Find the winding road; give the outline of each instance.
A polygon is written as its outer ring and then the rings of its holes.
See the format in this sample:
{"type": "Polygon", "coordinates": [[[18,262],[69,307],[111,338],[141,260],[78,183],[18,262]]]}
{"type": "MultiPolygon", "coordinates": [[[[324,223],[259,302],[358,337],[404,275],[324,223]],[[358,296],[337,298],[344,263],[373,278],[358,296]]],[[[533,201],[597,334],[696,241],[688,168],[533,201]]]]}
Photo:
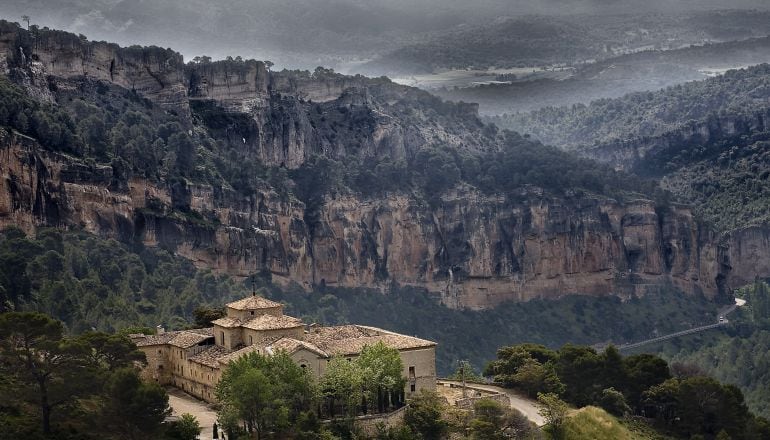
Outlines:
{"type": "MultiPolygon", "coordinates": [[[[466,387],[471,390],[475,390],[489,391],[504,394],[510,399],[510,407],[519,411],[532,422],[539,426],[544,426],[546,422],[544,418],[539,413],[540,409],[536,401],[525,396],[513,390],[491,385],[487,385],[472,383],[467,383],[466,387]]],[[[441,386],[447,384],[458,386],[462,386],[462,382],[441,379],[437,381],[437,385],[441,386]]]]}
{"type": "Polygon", "coordinates": [[[698,333],[727,325],[730,321],[726,317],[738,308],[746,304],[746,301],[742,299],[736,298],[734,304],[724,307],[719,311],[717,323],[697,327],[682,331],[673,333],[650,339],[633,343],[620,345],[617,347],[619,351],[629,350],[650,344],[660,342],[687,335],[698,333]]]}

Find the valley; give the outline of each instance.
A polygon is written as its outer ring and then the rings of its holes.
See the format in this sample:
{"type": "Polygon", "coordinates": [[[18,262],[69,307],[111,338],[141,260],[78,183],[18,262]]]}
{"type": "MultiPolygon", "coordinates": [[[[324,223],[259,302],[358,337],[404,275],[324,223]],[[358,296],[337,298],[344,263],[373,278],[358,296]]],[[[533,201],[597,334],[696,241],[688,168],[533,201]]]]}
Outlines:
{"type": "MultiPolygon", "coordinates": [[[[89,420],[110,439],[193,439],[194,420],[177,412],[171,420],[166,386],[206,398],[217,412],[201,411],[209,437],[220,430],[230,438],[385,439],[762,439],[769,435],[766,358],[770,267],[769,209],[770,13],[762,9],[721,9],[630,12],[617,2],[601,14],[584,13],[600,6],[587,0],[567,14],[505,14],[490,0],[471,13],[461,3],[448,2],[423,26],[402,0],[377,6],[344,0],[327,8],[297,0],[242,6],[235,0],[216,6],[196,2],[183,12],[179,4],[69,1],[67,8],[47,14],[42,0],[28,5],[45,23],[66,22],[102,35],[110,22],[117,39],[153,45],[179,25],[158,26],[167,17],[190,20],[182,48],[123,45],[35,24],[34,18],[0,20],[0,331],[1,395],[0,430],[22,438],[90,439],[89,420]],[[503,392],[492,399],[452,397],[447,404],[435,392],[437,378],[461,381],[464,376],[503,392]],[[527,395],[524,416],[500,398],[527,395]],[[694,396],[703,391],[720,398],[697,407],[694,396]],[[418,356],[407,339],[431,348],[418,356]]],[[[0,5],[16,14],[26,5],[0,5]]]]}

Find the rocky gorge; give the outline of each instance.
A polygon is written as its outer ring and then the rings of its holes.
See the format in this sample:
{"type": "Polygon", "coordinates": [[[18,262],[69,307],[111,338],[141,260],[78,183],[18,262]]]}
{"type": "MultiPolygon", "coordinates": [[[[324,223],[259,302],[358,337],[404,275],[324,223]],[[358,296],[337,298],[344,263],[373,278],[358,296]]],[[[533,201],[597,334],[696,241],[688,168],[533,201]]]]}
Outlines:
{"type": "MultiPolygon", "coordinates": [[[[482,193],[464,184],[441,194],[436,205],[397,191],[378,197],[344,194],[327,197],[310,225],[304,203],[266,186],[247,196],[229,188],[188,181],[166,181],[131,175],[122,185],[114,185],[113,167],[45,149],[35,140],[8,129],[0,135],[0,227],[15,225],[31,233],[40,226],[76,228],[126,242],[162,247],[193,261],[197,266],[240,277],[269,272],[276,283],[381,288],[391,283],[419,286],[441,295],[444,305],[482,310],[504,302],[559,297],[570,294],[634,296],[668,287],[713,298],[770,272],[770,231],[759,227],[718,236],[696,220],[688,207],[673,204],[662,208],[645,199],[620,201],[604,196],[572,192],[557,197],[533,186],[523,186],[515,199],[482,193]]],[[[478,118],[476,105],[444,103],[424,92],[395,84],[384,78],[348,77],[318,68],[315,72],[271,72],[264,61],[239,61],[187,64],[171,50],[156,48],[121,48],[113,44],[89,42],[72,34],[43,30],[34,33],[5,22],[0,28],[0,67],[9,76],[42,99],[52,99],[55,90],[66,90],[85,78],[129,89],[179,117],[192,133],[201,120],[244,158],[270,166],[297,169],[314,153],[334,157],[385,157],[409,160],[423,145],[440,144],[472,152],[497,148],[496,140],[478,118]]]]}

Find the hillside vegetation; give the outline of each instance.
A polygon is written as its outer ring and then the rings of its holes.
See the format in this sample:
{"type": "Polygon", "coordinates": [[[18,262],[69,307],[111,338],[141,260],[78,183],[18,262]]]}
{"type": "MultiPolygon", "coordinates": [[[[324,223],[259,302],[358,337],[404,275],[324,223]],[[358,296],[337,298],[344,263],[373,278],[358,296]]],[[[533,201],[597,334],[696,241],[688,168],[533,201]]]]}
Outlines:
{"type": "Polygon", "coordinates": [[[568,417],[563,427],[564,433],[564,438],[572,440],[643,440],[659,438],[646,435],[642,433],[632,431],[603,409],[591,406],[587,406],[576,411],[568,417]]]}
{"type": "Polygon", "coordinates": [[[579,104],[568,107],[548,107],[535,111],[491,118],[499,126],[530,134],[545,143],[573,151],[583,146],[656,136],[717,115],[737,115],[749,113],[756,109],[770,106],[770,65],[764,64],[750,68],[730,71],[714,78],[678,85],[654,92],[632,93],[621,98],[596,100],[588,105],[579,104]]]}
{"type": "Polygon", "coordinates": [[[545,141],[599,160],[608,162],[637,174],[660,179],[660,187],[674,195],[677,200],[692,205],[697,215],[721,231],[765,223],[770,216],[766,201],[770,190],[767,181],[770,171],[767,167],[769,150],[770,132],[766,122],[770,104],[770,65],[764,64],[741,70],[734,70],[715,78],[668,88],[655,92],[629,94],[622,98],[595,101],[589,105],[544,108],[538,111],[494,118],[497,123],[527,132],[545,141]]]}
{"type": "Polygon", "coordinates": [[[767,391],[770,386],[770,288],[765,281],[758,280],[754,284],[738,290],[737,295],[747,300],[747,304],[730,317],[731,322],[728,331],[723,333],[711,333],[684,338],[647,349],[657,351],[673,362],[707,373],[724,382],[738,386],[746,397],[746,402],[753,411],[765,417],[770,417],[770,402],[767,391]]]}

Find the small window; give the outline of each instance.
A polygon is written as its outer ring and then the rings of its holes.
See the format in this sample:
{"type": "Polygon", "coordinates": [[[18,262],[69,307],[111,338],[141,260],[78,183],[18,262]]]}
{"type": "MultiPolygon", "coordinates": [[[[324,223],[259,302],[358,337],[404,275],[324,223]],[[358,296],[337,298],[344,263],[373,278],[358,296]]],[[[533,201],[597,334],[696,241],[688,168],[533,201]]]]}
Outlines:
{"type": "Polygon", "coordinates": [[[253,336],[250,335],[249,337],[250,345],[253,345],[253,336]]]}
{"type": "Polygon", "coordinates": [[[410,386],[410,390],[411,392],[415,392],[416,390],[416,384],[412,383],[410,386]]]}
{"type": "Polygon", "coordinates": [[[300,366],[303,370],[304,369],[307,367],[305,364],[301,364],[300,366]]]}
{"type": "Polygon", "coordinates": [[[253,317],[255,313],[256,312],[252,311],[250,313],[253,317]]]}
{"type": "Polygon", "coordinates": [[[410,366],[409,369],[409,376],[411,377],[415,377],[415,366],[410,366]]]}

